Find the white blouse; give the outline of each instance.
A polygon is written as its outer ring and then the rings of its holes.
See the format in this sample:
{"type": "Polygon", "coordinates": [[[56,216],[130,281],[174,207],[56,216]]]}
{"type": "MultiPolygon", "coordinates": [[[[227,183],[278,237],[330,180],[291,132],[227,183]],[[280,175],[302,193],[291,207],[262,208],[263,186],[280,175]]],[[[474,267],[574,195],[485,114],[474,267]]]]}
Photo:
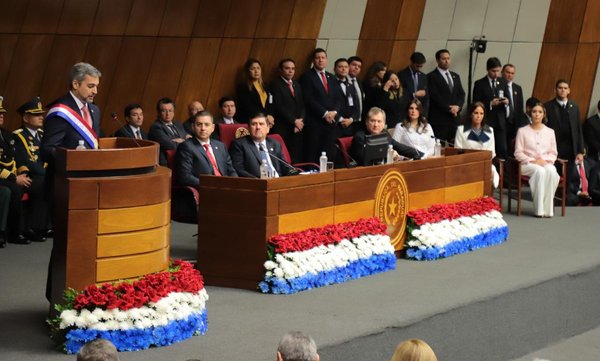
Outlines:
{"type": "Polygon", "coordinates": [[[402,144],[415,148],[424,154],[422,158],[424,159],[434,155],[435,139],[433,130],[429,124],[424,125],[420,125],[418,131],[411,127],[407,128],[402,125],[402,123],[398,123],[394,130],[392,138],[402,144]]]}
{"type": "Polygon", "coordinates": [[[493,129],[492,127],[488,127],[491,132],[486,132],[490,139],[486,142],[476,141],[468,139],[470,129],[466,131],[464,129],[464,125],[460,125],[457,129],[455,139],[455,148],[469,149],[482,150],[487,150],[492,152],[492,158],[496,157],[495,156],[495,145],[493,129]]]}

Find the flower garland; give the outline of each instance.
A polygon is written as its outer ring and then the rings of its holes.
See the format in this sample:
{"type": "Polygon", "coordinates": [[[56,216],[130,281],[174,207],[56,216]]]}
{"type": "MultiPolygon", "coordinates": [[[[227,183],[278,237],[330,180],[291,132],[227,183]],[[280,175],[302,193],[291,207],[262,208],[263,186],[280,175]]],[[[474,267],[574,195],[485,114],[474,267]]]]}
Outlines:
{"type": "Polygon", "coordinates": [[[373,274],[395,269],[395,260],[394,249],[386,232],[386,226],[376,218],[369,218],[351,222],[317,228],[308,229],[304,231],[272,236],[269,240],[267,247],[268,259],[264,265],[266,270],[264,280],[259,283],[259,289],[265,293],[288,294],[332,284],[339,283],[373,274]]]}
{"type": "Polygon", "coordinates": [[[508,237],[508,227],[500,212],[500,208],[496,200],[490,197],[485,197],[477,199],[449,204],[434,205],[427,209],[423,209],[407,212],[407,236],[405,244],[407,258],[419,260],[433,260],[471,251],[476,249],[495,245],[506,241],[508,237]]]}
{"type": "Polygon", "coordinates": [[[194,335],[203,334],[207,331],[207,318],[205,304],[208,299],[208,294],[204,288],[202,275],[189,262],[175,261],[171,265],[169,271],[147,275],[140,279],[132,282],[121,282],[116,284],[90,285],[80,292],[70,289],[65,291],[65,304],[55,306],[60,315],[48,321],[51,327],[52,338],[68,353],[75,354],[86,343],[97,338],[103,338],[112,342],[119,351],[132,351],[146,349],[152,346],[165,346],[184,340],[194,335]]]}

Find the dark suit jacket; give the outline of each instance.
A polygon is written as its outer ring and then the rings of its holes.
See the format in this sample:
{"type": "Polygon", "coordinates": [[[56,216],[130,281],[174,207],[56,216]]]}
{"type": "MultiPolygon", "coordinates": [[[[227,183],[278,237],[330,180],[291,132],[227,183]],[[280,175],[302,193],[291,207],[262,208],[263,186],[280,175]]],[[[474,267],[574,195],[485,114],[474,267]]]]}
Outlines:
{"type": "MultiPolygon", "coordinates": [[[[215,175],[213,169],[206,151],[198,139],[194,137],[187,140],[179,145],[176,152],[175,161],[175,168],[177,184],[195,187],[199,187],[199,174],[215,175]]],[[[217,166],[220,172],[223,176],[237,176],[230,157],[224,144],[217,140],[211,140],[211,145],[217,166]]]]}
{"type": "MultiPolygon", "coordinates": [[[[354,81],[356,85],[358,85],[359,90],[358,91],[355,89],[357,95],[360,100],[357,106],[362,107],[360,108],[359,108],[361,116],[361,122],[365,116],[369,109],[366,109],[367,105],[365,102],[366,98],[366,94],[362,84],[360,80],[357,78],[355,78],[354,81]]],[[[350,76],[348,77],[350,81],[352,80],[350,76]]]]}
{"type": "Polygon", "coordinates": [[[251,117],[259,113],[263,113],[266,115],[272,115],[272,98],[269,87],[264,83],[264,89],[267,93],[267,98],[264,108],[261,102],[260,96],[258,92],[254,87],[249,88],[247,83],[243,83],[238,85],[236,91],[236,120],[243,123],[248,123],[251,117]]]}
{"type": "Polygon", "coordinates": [[[1,138],[0,136],[0,180],[7,180],[12,183],[16,182],[16,176],[13,172],[12,165],[13,160],[15,160],[15,153],[14,140],[11,133],[0,127],[1,138]]]}
{"type": "Polygon", "coordinates": [[[352,118],[354,122],[360,121],[361,117],[361,111],[360,111],[358,95],[355,88],[351,85],[348,79],[340,80],[336,78],[333,82],[339,87],[338,91],[340,92],[341,98],[339,113],[344,118],[352,118]],[[342,83],[345,87],[345,93],[342,87],[342,83]]]}
{"type": "MultiPolygon", "coordinates": [[[[576,164],[568,169],[567,186],[567,194],[566,201],[568,206],[577,206],[580,200],[578,194],[580,190],[581,186],[581,178],[579,174],[579,168],[576,164]]],[[[584,167],[586,178],[588,181],[588,192],[591,196],[592,193],[598,195],[599,189],[594,189],[592,192],[591,185],[591,177],[597,177],[597,169],[596,164],[592,161],[584,157],[584,167]]],[[[594,182],[594,187],[598,186],[597,182],[594,182]]]]}
{"type": "Polygon", "coordinates": [[[418,90],[425,90],[427,94],[423,97],[418,97],[418,100],[422,103],[424,116],[427,118],[429,109],[429,89],[428,84],[427,75],[420,71],[419,70],[417,74],[418,78],[418,87],[416,90],[414,87],[414,83],[413,78],[412,71],[408,66],[397,74],[402,85],[403,91],[405,96],[410,99],[414,93],[418,90]]]}
{"type": "Polygon", "coordinates": [[[491,87],[489,78],[486,76],[474,82],[473,93],[473,102],[483,102],[485,109],[486,123],[493,128],[495,132],[507,130],[507,125],[506,108],[504,104],[501,104],[490,109],[490,103],[492,99],[497,98],[500,90],[504,91],[504,97],[508,97],[508,90],[506,82],[503,78],[497,78],[498,84],[496,90],[491,87]]]}
{"type": "MultiPolygon", "coordinates": [[[[46,172],[46,168],[44,167],[44,163],[41,159],[40,154],[40,150],[41,142],[31,135],[29,131],[25,126],[13,132],[15,155],[18,167],[25,166],[28,168],[28,172],[31,177],[35,175],[44,176],[46,172]]],[[[38,129],[38,134],[41,139],[43,139],[43,131],[38,129]]]]}
{"type": "MultiPolygon", "coordinates": [[[[567,107],[571,128],[572,150],[574,155],[580,153],[584,154],[584,145],[583,134],[580,122],[579,123],[580,115],[578,105],[570,100],[568,100],[567,107]]],[[[560,114],[561,108],[555,98],[545,104],[548,122],[545,124],[554,130],[558,146],[558,141],[560,129],[560,114]]],[[[561,155],[561,149],[557,150],[561,155]]],[[[572,161],[572,159],[568,159],[567,160],[572,161]]]]}
{"type": "Polygon", "coordinates": [[[600,116],[597,114],[585,120],[583,127],[583,133],[587,147],[587,156],[596,161],[600,160],[600,116]]]}
{"type": "MultiPolygon", "coordinates": [[[[310,69],[303,74],[300,80],[306,108],[306,114],[308,119],[313,122],[326,123],[322,116],[328,111],[339,111],[341,106],[342,98],[343,94],[340,93],[339,88],[336,84],[336,79],[331,73],[325,72],[328,86],[328,92],[326,92],[319,74],[314,69],[310,69]]],[[[340,120],[341,116],[338,112],[336,117],[336,121],[340,120]]]]}
{"type": "MultiPolygon", "coordinates": [[[[360,165],[364,165],[364,151],[366,143],[366,133],[360,129],[353,137],[352,144],[349,152],[352,158],[360,165]]],[[[423,154],[414,148],[404,145],[400,143],[393,139],[388,132],[388,142],[392,144],[393,148],[398,154],[408,158],[416,159],[420,159],[423,154]]],[[[384,162],[387,159],[383,159],[384,162]]]]}
{"type": "MultiPolygon", "coordinates": [[[[249,177],[260,178],[260,165],[262,164],[262,160],[258,150],[254,142],[250,136],[246,136],[233,141],[231,146],[230,153],[234,168],[240,177],[249,177]]],[[[282,164],[282,162],[274,157],[275,156],[283,160],[283,156],[280,144],[276,141],[269,138],[266,138],[267,149],[270,154],[271,162],[275,168],[280,177],[287,175],[289,170],[287,166],[282,164]]]]}
{"type": "Polygon", "coordinates": [[[185,139],[187,133],[184,129],[181,123],[177,121],[172,122],[177,130],[178,134],[174,136],[163,121],[157,119],[150,128],[148,135],[148,139],[155,141],[160,145],[159,165],[167,165],[167,161],[166,156],[164,152],[171,149],[176,150],[178,144],[172,141],[172,139],[179,138],[185,139]]]}
{"type": "Polygon", "coordinates": [[[299,118],[305,119],[305,110],[302,89],[297,81],[292,80],[292,85],[294,89],[294,97],[292,94],[287,83],[279,76],[273,80],[270,86],[273,97],[273,115],[275,119],[275,124],[272,130],[275,133],[285,135],[294,134],[295,120],[299,118]]]}
{"type": "Polygon", "coordinates": [[[430,123],[443,123],[450,122],[454,123],[458,120],[453,117],[449,110],[449,105],[458,105],[461,109],[465,102],[465,93],[459,75],[453,72],[450,72],[452,77],[454,86],[452,92],[450,90],[446,81],[437,68],[427,75],[427,80],[430,91],[429,120],[430,123]]]}
{"type": "MultiPolygon", "coordinates": [[[[57,116],[52,116],[45,119],[44,128],[44,137],[41,146],[41,155],[43,160],[50,163],[54,161],[55,147],[62,147],[70,149],[75,149],[78,145],[79,141],[84,139],[67,121],[57,116]]],[[[94,103],[88,103],[89,110],[92,120],[92,127],[97,136],[100,137],[100,110],[94,103]]],[[[59,103],[64,104],[78,113],[83,117],[74,98],[73,98],[70,93],[52,102],[50,106],[59,103]]]]}
{"type": "MultiPolygon", "coordinates": [[[[135,135],[129,125],[124,125],[116,131],[115,130],[114,136],[116,137],[120,137],[135,138],[135,135]]],[[[140,128],[140,132],[142,139],[147,140],[148,136],[144,130],[140,128]]]]}
{"type": "MultiPolygon", "coordinates": [[[[524,117],[526,117],[524,110],[524,100],[523,91],[521,86],[513,82],[512,85],[512,100],[513,98],[512,111],[510,115],[509,120],[510,123],[516,124],[516,127],[519,127],[524,117]]],[[[508,83],[507,88],[508,90],[508,83]]]]}

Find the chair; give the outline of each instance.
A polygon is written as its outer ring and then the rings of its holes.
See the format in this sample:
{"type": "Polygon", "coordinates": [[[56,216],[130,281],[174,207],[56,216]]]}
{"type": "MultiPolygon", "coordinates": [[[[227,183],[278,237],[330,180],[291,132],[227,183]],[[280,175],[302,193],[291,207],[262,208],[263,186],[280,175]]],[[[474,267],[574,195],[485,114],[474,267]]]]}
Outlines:
{"type": "MultiPolygon", "coordinates": [[[[509,174],[508,189],[508,210],[511,211],[512,191],[512,187],[516,181],[517,195],[517,216],[521,216],[522,190],[523,186],[528,186],[529,177],[522,174],[519,162],[513,158],[509,158],[510,164],[511,174],[509,174]]],[[[554,163],[562,168],[561,177],[560,175],[558,186],[556,191],[560,192],[561,208],[561,216],[565,217],[566,211],[566,170],[567,160],[559,159],[554,163]]]]}
{"type": "MultiPolygon", "coordinates": [[[[291,157],[288,150],[286,145],[281,135],[277,134],[269,134],[268,137],[279,142],[280,146],[281,146],[283,158],[287,163],[291,164],[291,157]]],[[[302,170],[303,171],[319,170],[319,165],[312,163],[294,163],[293,166],[302,170]]]]}
{"type": "Polygon", "coordinates": [[[189,186],[182,186],[177,183],[175,168],[175,150],[166,150],[167,166],[172,170],[171,215],[171,219],[183,223],[197,223],[197,214],[199,202],[199,194],[196,188],[189,186]]]}
{"type": "Polygon", "coordinates": [[[236,139],[240,138],[249,134],[248,128],[248,124],[218,124],[219,131],[219,135],[221,142],[223,142],[228,150],[232,142],[236,139]]]}
{"type": "Polygon", "coordinates": [[[499,199],[500,209],[502,209],[503,205],[503,199],[504,179],[506,162],[505,159],[497,158],[497,157],[492,160],[493,166],[494,166],[498,169],[499,181],[498,189],[499,193],[499,199]]]}
{"type": "Polygon", "coordinates": [[[355,161],[350,157],[349,153],[350,147],[351,149],[352,141],[353,137],[349,136],[350,137],[345,137],[337,138],[337,143],[341,151],[342,158],[346,167],[349,168],[356,166],[356,161],[355,161]]]}

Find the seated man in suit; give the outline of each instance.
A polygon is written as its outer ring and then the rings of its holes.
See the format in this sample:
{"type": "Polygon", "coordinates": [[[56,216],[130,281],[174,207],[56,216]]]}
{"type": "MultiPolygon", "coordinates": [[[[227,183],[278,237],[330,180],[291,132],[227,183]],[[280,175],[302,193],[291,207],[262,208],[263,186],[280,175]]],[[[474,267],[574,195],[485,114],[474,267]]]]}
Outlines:
{"type": "Polygon", "coordinates": [[[249,123],[249,129],[250,135],[235,140],[231,146],[230,153],[234,167],[238,175],[242,177],[251,177],[260,178],[260,166],[265,159],[267,165],[276,177],[288,175],[292,167],[282,162],[283,156],[281,146],[278,142],[267,137],[270,129],[265,115],[260,113],[250,118],[249,123]]]}
{"type": "Polygon", "coordinates": [[[236,112],[236,104],[234,99],[225,95],[224,97],[220,98],[218,103],[221,114],[215,118],[215,131],[213,134],[213,139],[219,139],[219,131],[218,124],[236,124],[240,123],[234,119],[236,112]]]}
{"type": "Polygon", "coordinates": [[[193,137],[180,144],[177,150],[175,158],[175,171],[178,184],[186,186],[199,187],[199,174],[203,174],[219,176],[237,176],[230,157],[224,144],[218,140],[210,139],[215,127],[212,115],[207,111],[201,111],[196,114],[192,125],[193,137]]]}
{"type": "Polygon", "coordinates": [[[125,120],[127,124],[117,130],[114,134],[115,137],[124,137],[140,139],[148,139],[148,137],[141,127],[143,123],[143,110],[139,104],[128,104],[124,110],[124,114],[125,120]]]}
{"type": "Polygon", "coordinates": [[[166,150],[175,150],[180,143],[184,143],[185,139],[192,137],[186,133],[181,123],[177,121],[174,121],[175,107],[174,102],[169,98],[161,98],[157,104],[158,119],[152,124],[149,131],[148,138],[159,143],[161,152],[160,153],[159,164],[166,166],[167,164],[167,159],[165,153],[166,150]]]}
{"type": "Polygon", "coordinates": [[[592,160],[583,157],[583,161],[575,161],[575,166],[568,170],[567,185],[566,202],[567,206],[585,206],[589,205],[593,202],[595,205],[599,203],[598,195],[599,189],[594,189],[598,187],[597,177],[599,169],[592,160]],[[591,180],[595,178],[593,183],[591,180]]]}
{"type": "MultiPolygon", "coordinates": [[[[367,112],[366,131],[360,130],[354,135],[350,151],[350,155],[356,160],[359,165],[364,164],[364,152],[366,144],[366,135],[377,135],[385,132],[386,118],[385,112],[381,108],[373,107],[367,112]]],[[[388,133],[387,135],[389,144],[391,143],[395,152],[394,160],[401,160],[400,156],[411,159],[421,159],[423,154],[414,148],[402,144],[393,139],[388,133]]],[[[385,158],[381,160],[385,163],[385,158]]]]}
{"type": "Polygon", "coordinates": [[[193,131],[192,126],[195,120],[195,115],[200,112],[204,110],[205,110],[203,105],[200,101],[196,100],[193,100],[188,106],[188,118],[183,124],[183,126],[186,132],[192,136],[194,136],[194,132],[193,131]]]}

